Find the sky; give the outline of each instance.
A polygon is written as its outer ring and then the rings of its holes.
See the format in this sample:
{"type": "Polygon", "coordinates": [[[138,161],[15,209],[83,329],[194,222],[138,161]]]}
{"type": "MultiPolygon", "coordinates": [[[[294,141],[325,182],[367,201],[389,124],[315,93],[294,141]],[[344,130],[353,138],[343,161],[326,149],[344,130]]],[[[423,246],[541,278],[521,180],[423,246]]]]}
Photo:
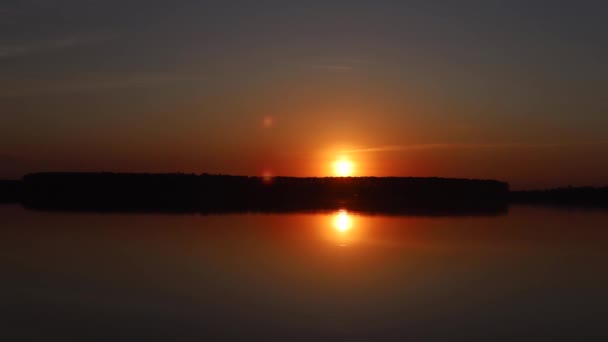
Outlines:
{"type": "Polygon", "coordinates": [[[604,1],[356,1],[177,1],[5,0],[0,3],[0,178],[16,178],[35,171],[101,171],[215,173],[249,175],[332,176],[334,160],[350,160],[354,176],[430,176],[501,179],[516,189],[576,185],[608,185],[608,19],[608,4],[604,1]]]}

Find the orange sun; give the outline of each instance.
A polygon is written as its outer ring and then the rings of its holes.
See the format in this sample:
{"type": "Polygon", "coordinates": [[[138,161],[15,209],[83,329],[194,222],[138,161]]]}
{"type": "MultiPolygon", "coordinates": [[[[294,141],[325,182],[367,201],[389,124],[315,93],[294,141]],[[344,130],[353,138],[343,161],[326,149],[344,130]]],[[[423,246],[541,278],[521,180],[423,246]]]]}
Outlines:
{"type": "Polygon", "coordinates": [[[349,160],[344,158],[339,158],[341,159],[336,160],[333,165],[335,175],[339,177],[348,177],[353,175],[354,164],[349,160]]]}

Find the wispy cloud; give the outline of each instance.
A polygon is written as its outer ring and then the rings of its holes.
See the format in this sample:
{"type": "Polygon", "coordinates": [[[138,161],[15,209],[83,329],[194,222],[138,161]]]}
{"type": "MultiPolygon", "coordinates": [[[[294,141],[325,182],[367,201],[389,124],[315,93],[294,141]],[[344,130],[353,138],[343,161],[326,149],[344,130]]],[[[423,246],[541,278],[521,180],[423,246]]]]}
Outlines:
{"type": "MultiPolygon", "coordinates": [[[[79,76],[80,77],[64,80],[37,80],[21,81],[21,85],[12,85],[5,90],[0,92],[0,97],[12,97],[53,94],[85,92],[121,88],[129,88],[148,87],[179,83],[179,82],[198,81],[205,79],[202,75],[195,73],[173,72],[138,72],[136,73],[117,74],[95,73],[91,73],[79,76]]],[[[0,86],[0,90],[5,87],[0,86]]]]}
{"type": "Polygon", "coordinates": [[[86,45],[110,39],[110,35],[107,33],[92,33],[90,34],[84,34],[37,40],[33,41],[11,42],[0,42],[0,59],[3,58],[17,57],[27,55],[52,51],[86,45]]]}
{"type": "Polygon", "coordinates": [[[605,141],[602,140],[598,141],[572,142],[548,143],[439,143],[421,144],[399,145],[389,145],[349,150],[340,151],[340,153],[362,153],[385,152],[393,152],[413,150],[453,149],[512,149],[519,148],[524,149],[547,148],[573,147],[580,146],[608,145],[608,140],[605,141]]]}
{"type": "Polygon", "coordinates": [[[365,69],[375,64],[373,61],[357,58],[342,58],[344,59],[321,60],[317,59],[313,60],[285,61],[279,61],[279,64],[285,67],[301,70],[313,70],[330,72],[341,73],[345,73],[361,69],[365,69]]]}
{"type": "Polygon", "coordinates": [[[344,64],[328,64],[326,65],[312,65],[311,67],[312,69],[329,71],[332,72],[348,72],[353,70],[354,68],[353,66],[344,64]]]}

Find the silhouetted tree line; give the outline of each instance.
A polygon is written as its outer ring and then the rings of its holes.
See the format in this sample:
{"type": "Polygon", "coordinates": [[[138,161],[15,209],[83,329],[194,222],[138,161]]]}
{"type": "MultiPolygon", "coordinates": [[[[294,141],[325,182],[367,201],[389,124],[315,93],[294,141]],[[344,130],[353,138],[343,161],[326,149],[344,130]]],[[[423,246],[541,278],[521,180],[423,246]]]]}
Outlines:
{"type": "Polygon", "coordinates": [[[508,203],[519,203],[608,207],[608,187],[573,187],[528,191],[509,191],[507,183],[491,180],[398,177],[312,178],[278,177],[272,178],[201,174],[137,174],[115,173],[38,173],[25,176],[22,181],[0,181],[0,203],[19,202],[30,208],[43,209],[107,211],[148,211],[216,213],[249,211],[270,212],[346,209],[371,212],[389,213],[442,214],[489,214],[506,212],[508,203]]]}
{"type": "Polygon", "coordinates": [[[23,178],[22,203],[27,207],[39,209],[86,210],[105,211],[146,211],[191,212],[274,211],[329,210],[344,208],[361,211],[389,213],[441,213],[452,214],[499,213],[506,212],[509,188],[507,183],[491,180],[395,177],[316,178],[277,177],[270,179],[244,176],[177,174],[75,173],[39,173],[27,175],[23,178]]]}
{"type": "Polygon", "coordinates": [[[608,207],[608,187],[566,187],[543,190],[521,191],[512,191],[510,194],[510,201],[514,203],[543,204],[593,207],[608,207]]]}

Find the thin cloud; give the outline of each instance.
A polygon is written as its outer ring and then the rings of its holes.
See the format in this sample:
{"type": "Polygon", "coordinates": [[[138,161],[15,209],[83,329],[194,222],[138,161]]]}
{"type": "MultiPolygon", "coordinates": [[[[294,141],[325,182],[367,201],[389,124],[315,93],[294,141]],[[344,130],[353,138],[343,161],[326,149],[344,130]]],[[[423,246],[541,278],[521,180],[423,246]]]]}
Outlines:
{"type": "Polygon", "coordinates": [[[312,65],[311,68],[314,69],[319,70],[323,70],[335,72],[348,72],[354,70],[353,66],[349,65],[335,64],[332,64],[328,65],[312,65]]]}
{"type": "Polygon", "coordinates": [[[546,148],[572,147],[581,146],[608,145],[608,141],[588,141],[586,142],[545,143],[444,143],[422,144],[398,145],[390,145],[341,151],[341,153],[361,153],[384,152],[393,152],[413,150],[449,149],[502,149],[521,148],[525,149],[546,148]]]}
{"type": "Polygon", "coordinates": [[[279,61],[278,63],[283,66],[300,70],[315,70],[340,73],[343,72],[350,72],[359,69],[366,68],[370,65],[374,64],[374,62],[368,60],[353,58],[347,59],[330,60],[302,61],[297,62],[291,61],[279,61]]]}
{"type": "Polygon", "coordinates": [[[319,70],[323,70],[335,72],[349,72],[358,69],[362,69],[367,68],[376,63],[372,62],[374,61],[364,59],[356,58],[348,58],[346,59],[338,60],[333,63],[326,63],[314,64],[310,66],[310,68],[319,70]]]}
{"type": "Polygon", "coordinates": [[[75,35],[63,37],[33,41],[29,41],[16,43],[0,43],[0,58],[20,57],[21,56],[59,50],[86,45],[110,39],[110,36],[106,33],[94,33],[96,34],[75,35]]]}
{"type": "Polygon", "coordinates": [[[6,91],[0,93],[0,97],[12,97],[54,94],[84,92],[122,88],[136,88],[156,86],[192,81],[199,81],[205,78],[199,74],[181,73],[140,72],[142,73],[118,74],[109,74],[95,73],[87,74],[75,79],[65,80],[31,80],[20,86],[13,85],[6,91]]]}

